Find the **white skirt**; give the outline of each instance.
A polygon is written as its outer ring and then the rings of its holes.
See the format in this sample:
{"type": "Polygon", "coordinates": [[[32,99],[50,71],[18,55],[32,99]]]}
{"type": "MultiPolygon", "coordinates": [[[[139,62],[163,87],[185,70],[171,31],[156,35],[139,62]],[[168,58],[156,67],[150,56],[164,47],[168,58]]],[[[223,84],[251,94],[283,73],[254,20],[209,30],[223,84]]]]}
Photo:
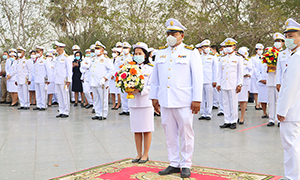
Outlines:
{"type": "Polygon", "coordinates": [[[29,87],[29,91],[35,91],[35,85],[34,81],[31,81],[31,83],[29,87]]]}
{"type": "Polygon", "coordinates": [[[130,116],[131,132],[149,132],[154,131],[154,111],[153,107],[146,107],[144,108],[129,108],[130,110],[130,116]]]}
{"type": "Polygon", "coordinates": [[[88,81],[84,81],[82,85],[83,87],[83,92],[87,94],[87,93],[91,93],[92,91],[92,90],[88,81]]]}
{"type": "Polygon", "coordinates": [[[50,82],[50,84],[48,84],[47,94],[55,94],[55,83],[54,82],[50,82]]]}
{"type": "Polygon", "coordinates": [[[248,92],[249,88],[248,85],[244,85],[246,86],[242,86],[241,90],[242,91],[238,93],[238,102],[248,102],[248,92]]]}
{"type": "Polygon", "coordinates": [[[115,80],[110,80],[109,84],[110,94],[120,94],[121,93],[120,88],[117,88],[115,84],[115,80]]]}
{"type": "Polygon", "coordinates": [[[259,86],[258,84],[258,102],[263,103],[268,103],[268,87],[265,85],[260,84],[259,86]]]}
{"type": "Polygon", "coordinates": [[[8,81],[7,84],[7,91],[10,92],[15,93],[13,92],[18,92],[18,90],[17,86],[16,86],[14,81],[8,81]]]}
{"type": "Polygon", "coordinates": [[[250,88],[250,93],[258,93],[258,88],[257,79],[255,78],[251,78],[251,84],[249,88],[250,88]]]}

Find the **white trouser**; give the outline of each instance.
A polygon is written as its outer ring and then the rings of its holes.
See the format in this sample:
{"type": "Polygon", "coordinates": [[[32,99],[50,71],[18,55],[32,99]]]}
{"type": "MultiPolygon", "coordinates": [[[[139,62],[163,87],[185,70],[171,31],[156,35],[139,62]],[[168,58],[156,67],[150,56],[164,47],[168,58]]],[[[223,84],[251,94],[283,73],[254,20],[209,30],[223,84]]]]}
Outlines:
{"type": "Polygon", "coordinates": [[[175,167],[185,167],[190,168],[192,165],[192,158],[194,147],[194,139],[193,120],[193,116],[192,112],[189,107],[175,108],[169,108],[161,107],[161,119],[162,123],[166,136],[167,147],[168,155],[168,159],[170,162],[170,166],[175,167]],[[179,144],[180,146],[178,131],[179,131],[181,142],[181,150],[179,144]],[[182,159],[180,162],[180,151],[182,159]]]}
{"type": "Polygon", "coordinates": [[[278,92],[275,86],[268,86],[268,95],[269,105],[268,103],[269,107],[269,122],[273,122],[278,121],[276,114],[276,105],[278,94],[278,92]]]}
{"type": "Polygon", "coordinates": [[[70,99],[69,97],[70,95],[68,90],[67,92],[65,88],[64,90],[64,84],[55,84],[56,91],[59,105],[59,114],[62,114],[69,115],[70,105],[70,99]]]}
{"type": "Polygon", "coordinates": [[[127,93],[121,93],[121,100],[122,110],[125,112],[129,112],[128,101],[127,97],[127,93]]]}
{"type": "Polygon", "coordinates": [[[219,112],[225,113],[224,112],[223,99],[223,92],[222,89],[219,93],[219,112]]]}
{"type": "Polygon", "coordinates": [[[285,121],[280,123],[280,131],[282,143],[284,151],[284,161],[285,177],[290,180],[299,180],[300,178],[300,121],[285,121]]]}
{"type": "Polygon", "coordinates": [[[104,116],[102,113],[103,95],[103,91],[102,87],[92,87],[93,94],[94,100],[94,105],[96,116],[98,116],[107,117],[108,113],[108,89],[105,88],[104,91],[104,116]]]}
{"type": "Polygon", "coordinates": [[[45,97],[46,99],[45,83],[35,83],[35,91],[36,95],[37,107],[40,108],[45,108],[46,104],[46,100],[45,97]]]}
{"type": "Polygon", "coordinates": [[[92,92],[86,92],[88,93],[84,93],[86,98],[88,102],[88,104],[93,105],[93,99],[91,93],[92,92]]]}
{"type": "Polygon", "coordinates": [[[30,107],[29,98],[28,100],[29,96],[28,93],[29,95],[28,86],[25,84],[18,84],[18,95],[20,102],[20,107],[30,107]]]}
{"type": "Polygon", "coordinates": [[[213,99],[213,89],[212,84],[203,84],[203,90],[201,106],[200,110],[200,114],[205,117],[211,117],[212,113],[213,99]]]}
{"type": "Polygon", "coordinates": [[[236,123],[238,119],[238,94],[237,94],[235,89],[233,90],[222,90],[223,96],[224,113],[224,117],[225,123],[231,123],[229,124],[236,123]]]}
{"type": "Polygon", "coordinates": [[[52,98],[52,102],[58,102],[57,95],[58,94],[54,93],[52,98]]]}
{"type": "Polygon", "coordinates": [[[214,88],[213,89],[213,106],[218,107],[219,105],[219,92],[218,92],[216,87],[214,88]]]}

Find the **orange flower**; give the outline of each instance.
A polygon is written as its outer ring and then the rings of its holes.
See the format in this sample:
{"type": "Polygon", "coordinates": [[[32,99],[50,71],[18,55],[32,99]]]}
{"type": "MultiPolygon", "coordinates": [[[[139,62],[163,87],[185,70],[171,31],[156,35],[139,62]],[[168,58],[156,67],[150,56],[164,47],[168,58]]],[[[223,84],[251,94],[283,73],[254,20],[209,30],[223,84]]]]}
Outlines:
{"type": "Polygon", "coordinates": [[[133,61],[129,62],[130,65],[134,65],[137,64],[133,61]]]}
{"type": "Polygon", "coordinates": [[[120,77],[116,76],[116,82],[118,82],[119,78],[120,77]]]}
{"type": "Polygon", "coordinates": [[[144,79],[144,76],[142,75],[141,74],[139,78],[141,79],[144,79]]]}
{"type": "Polygon", "coordinates": [[[122,65],[120,66],[118,67],[121,68],[124,66],[122,65]]]}
{"type": "Polygon", "coordinates": [[[138,74],[137,73],[136,69],[132,68],[130,70],[130,74],[134,75],[138,74]]]}

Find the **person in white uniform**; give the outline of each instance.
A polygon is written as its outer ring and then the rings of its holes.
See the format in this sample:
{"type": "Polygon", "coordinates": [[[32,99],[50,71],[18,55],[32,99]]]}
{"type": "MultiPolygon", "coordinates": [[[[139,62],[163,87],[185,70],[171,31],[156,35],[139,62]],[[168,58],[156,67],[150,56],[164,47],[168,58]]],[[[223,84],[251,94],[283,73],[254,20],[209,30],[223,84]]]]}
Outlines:
{"type": "Polygon", "coordinates": [[[300,24],[291,18],[286,21],[285,40],[285,46],[292,51],[286,70],[283,76],[281,87],[281,95],[278,100],[277,107],[277,117],[280,122],[280,133],[283,147],[284,151],[284,165],[285,177],[290,180],[299,180],[300,178],[300,116],[300,90],[299,92],[300,80],[299,78],[300,74],[299,68],[300,66],[300,24]]]}
{"type": "Polygon", "coordinates": [[[240,54],[243,58],[243,85],[241,91],[238,95],[238,100],[240,105],[241,113],[241,117],[238,121],[239,124],[244,124],[244,118],[248,100],[249,96],[250,87],[251,83],[251,76],[253,71],[252,68],[252,64],[248,57],[249,53],[248,54],[249,49],[246,47],[241,47],[240,49],[239,47],[238,54],[240,54]]]}
{"type": "Polygon", "coordinates": [[[35,68],[34,64],[35,64],[37,59],[36,55],[36,51],[32,50],[30,52],[30,57],[29,61],[31,62],[31,81],[29,89],[29,99],[30,105],[36,105],[36,101],[35,88],[34,75],[35,71],[34,66],[35,68]]]}
{"type": "Polygon", "coordinates": [[[152,73],[149,99],[152,99],[152,103],[156,111],[161,111],[161,120],[166,136],[168,156],[170,164],[166,169],[159,171],[158,175],[164,175],[181,172],[181,178],[187,178],[191,176],[190,169],[192,165],[192,158],[194,146],[193,114],[197,114],[199,112],[202,99],[203,81],[203,73],[201,57],[198,50],[186,45],[182,42],[184,37],[184,31],[187,29],[177,20],[172,18],[166,21],[167,33],[167,42],[168,46],[162,47],[156,53],[155,62],[156,62],[152,73]]]}
{"type": "Polygon", "coordinates": [[[58,55],[55,60],[54,74],[55,78],[55,86],[58,99],[59,107],[59,114],[55,117],[60,118],[65,118],[69,117],[70,104],[70,100],[69,87],[72,80],[72,63],[73,59],[68,56],[65,52],[64,50],[65,44],[57,42],[55,44],[58,55]]]}
{"type": "Polygon", "coordinates": [[[32,68],[30,60],[27,60],[25,57],[25,52],[26,50],[22,47],[21,46],[17,48],[18,52],[18,56],[19,58],[17,66],[17,73],[16,84],[18,87],[18,95],[20,103],[20,107],[17,109],[21,110],[25,110],[30,109],[29,96],[29,86],[31,82],[31,78],[32,74],[31,69],[32,68]]]}
{"type": "Polygon", "coordinates": [[[135,137],[135,141],[137,153],[137,157],[131,161],[134,163],[146,163],[149,159],[149,151],[151,143],[152,136],[151,132],[154,131],[154,110],[152,105],[152,101],[149,98],[151,77],[153,66],[149,60],[148,45],[142,42],[137,42],[133,47],[134,54],[133,58],[141,70],[144,77],[144,83],[145,81],[144,87],[142,91],[136,89],[132,92],[136,97],[133,99],[128,99],[128,104],[130,111],[130,117],[131,131],[134,132],[135,137]],[[143,141],[144,143],[144,152],[143,149],[143,141]]]}
{"type": "MultiPolygon", "coordinates": [[[[223,99],[223,94],[221,89],[218,93],[219,93],[219,111],[217,115],[218,116],[224,116],[224,112],[223,99]]],[[[225,44],[224,40],[220,45],[220,55],[218,57],[218,68],[219,66],[221,57],[227,54],[227,52],[224,52],[225,44]]]]}
{"type": "Polygon", "coordinates": [[[251,93],[254,95],[255,106],[255,110],[262,110],[261,107],[261,105],[258,97],[259,95],[259,89],[261,89],[257,86],[261,85],[262,86],[259,82],[258,84],[258,76],[259,72],[258,70],[260,66],[262,59],[261,60],[264,47],[261,43],[257,43],[255,47],[256,55],[253,55],[250,60],[251,60],[252,65],[253,73],[251,77],[251,81],[250,92],[251,93]]]}
{"type": "MultiPolygon", "coordinates": [[[[216,85],[213,89],[213,105],[212,109],[218,109],[219,105],[219,93],[216,88],[216,85]]],[[[221,55],[218,52],[218,46],[216,45],[212,45],[210,48],[212,53],[209,53],[212,55],[216,57],[218,61],[219,58],[217,58],[221,55]]]]}
{"type": "Polygon", "coordinates": [[[37,106],[32,110],[37,110],[44,111],[46,107],[46,92],[45,87],[48,76],[47,69],[48,64],[46,60],[46,56],[45,58],[43,54],[44,50],[44,47],[40,46],[37,46],[37,54],[36,54],[38,58],[35,64],[34,65],[34,70],[35,70],[34,74],[36,94],[37,102],[37,106]]]}
{"type": "Polygon", "coordinates": [[[235,51],[237,41],[231,38],[228,38],[224,41],[226,46],[223,51],[227,52],[227,55],[221,57],[218,70],[217,88],[219,92],[222,88],[223,93],[224,117],[225,124],[221,125],[220,124],[220,128],[225,128],[236,129],[236,124],[238,120],[238,94],[241,90],[243,82],[243,58],[239,55],[237,55],[235,51]]]}
{"type": "Polygon", "coordinates": [[[217,71],[218,61],[216,57],[210,54],[210,40],[205,40],[200,43],[200,47],[202,48],[203,53],[202,57],[203,71],[203,84],[202,105],[200,109],[200,113],[201,115],[198,120],[211,120],[212,115],[213,99],[213,88],[216,87],[217,81],[217,71]]]}
{"type": "MultiPolygon", "coordinates": [[[[279,121],[278,120],[276,114],[276,104],[278,96],[278,92],[276,88],[276,75],[277,71],[275,70],[278,68],[274,67],[268,67],[267,71],[268,73],[267,79],[268,95],[269,105],[268,103],[269,109],[269,122],[267,125],[268,127],[273,126],[274,126],[276,121],[279,121]],[[274,72],[268,72],[271,70],[276,71],[274,72]]],[[[284,42],[284,37],[280,32],[279,34],[278,32],[273,35],[274,43],[277,42],[281,43],[284,42]]],[[[280,123],[278,122],[278,128],[280,125],[280,123]]],[[[277,63],[278,65],[278,60],[277,63]]]]}
{"type": "MultiPolygon", "coordinates": [[[[268,114],[267,113],[267,105],[269,101],[268,99],[268,95],[267,78],[268,75],[267,70],[268,68],[266,63],[262,63],[262,60],[260,56],[255,62],[254,60],[251,62],[256,63],[255,67],[256,69],[255,73],[258,85],[258,102],[261,103],[263,114],[262,118],[269,118],[268,114]]],[[[262,52],[258,52],[259,55],[262,52]]]]}
{"type": "MultiPolygon", "coordinates": [[[[123,51],[123,55],[121,55],[118,59],[119,66],[120,66],[125,63],[131,62],[132,60],[132,54],[131,56],[130,51],[131,45],[129,43],[125,42],[124,41],[122,45],[123,51]]],[[[129,112],[128,104],[127,93],[125,92],[121,92],[121,100],[122,112],[118,114],[121,115],[127,115],[127,117],[130,113],[129,112]]]]}
{"type": "Polygon", "coordinates": [[[114,72],[113,65],[110,59],[105,57],[104,55],[104,51],[105,47],[101,42],[97,41],[95,44],[95,55],[92,59],[92,61],[90,67],[90,75],[89,82],[93,92],[94,101],[95,113],[96,113],[94,117],[91,118],[94,120],[104,120],[107,118],[108,112],[108,92],[109,80],[113,74],[114,72]]]}
{"type": "Polygon", "coordinates": [[[121,104],[121,94],[120,89],[116,87],[115,82],[115,74],[119,69],[119,65],[117,60],[121,53],[121,48],[113,48],[112,51],[112,59],[111,59],[114,66],[114,73],[110,80],[109,88],[112,102],[113,104],[113,108],[112,106],[111,110],[118,110],[120,108],[121,104]],[[116,98],[117,96],[117,100],[116,98]]]}
{"type": "Polygon", "coordinates": [[[17,57],[18,57],[15,51],[17,50],[13,51],[10,51],[10,57],[7,61],[6,64],[6,68],[7,86],[7,90],[10,94],[11,92],[12,102],[10,105],[11,106],[18,106],[18,88],[16,84],[14,83],[16,82],[18,69],[17,68],[18,62],[17,57]]]}
{"type": "Polygon", "coordinates": [[[83,58],[80,68],[81,73],[82,73],[81,77],[83,89],[84,96],[85,98],[85,102],[84,107],[87,109],[91,108],[93,105],[93,101],[91,93],[91,90],[88,79],[89,79],[89,68],[91,61],[91,51],[90,49],[86,49],[85,52],[85,58],[83,58]]]}
{"type": "Polygon", "coordinates": [[[55,64],[55,60],[52,53],[48,53],[46,54],[47,68],[47,73],[48,81],[46,87],[47,85],[47,87],[48,102],[46,102],[50,108],[52,104],[52,100],[54,93],[55,95],[55,82],[54,75],[55,71],[54,70],[55,64]]]}

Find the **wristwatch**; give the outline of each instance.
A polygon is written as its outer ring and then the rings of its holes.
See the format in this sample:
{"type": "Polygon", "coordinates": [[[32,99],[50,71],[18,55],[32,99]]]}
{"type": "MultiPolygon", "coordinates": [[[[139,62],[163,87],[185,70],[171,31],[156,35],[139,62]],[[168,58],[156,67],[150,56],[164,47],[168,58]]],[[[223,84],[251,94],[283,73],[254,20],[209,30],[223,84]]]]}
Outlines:
{"type": "Polygon", "coordinates": [[[237,85],[241,87],[242,87],[242,84],[237,85]]]}

